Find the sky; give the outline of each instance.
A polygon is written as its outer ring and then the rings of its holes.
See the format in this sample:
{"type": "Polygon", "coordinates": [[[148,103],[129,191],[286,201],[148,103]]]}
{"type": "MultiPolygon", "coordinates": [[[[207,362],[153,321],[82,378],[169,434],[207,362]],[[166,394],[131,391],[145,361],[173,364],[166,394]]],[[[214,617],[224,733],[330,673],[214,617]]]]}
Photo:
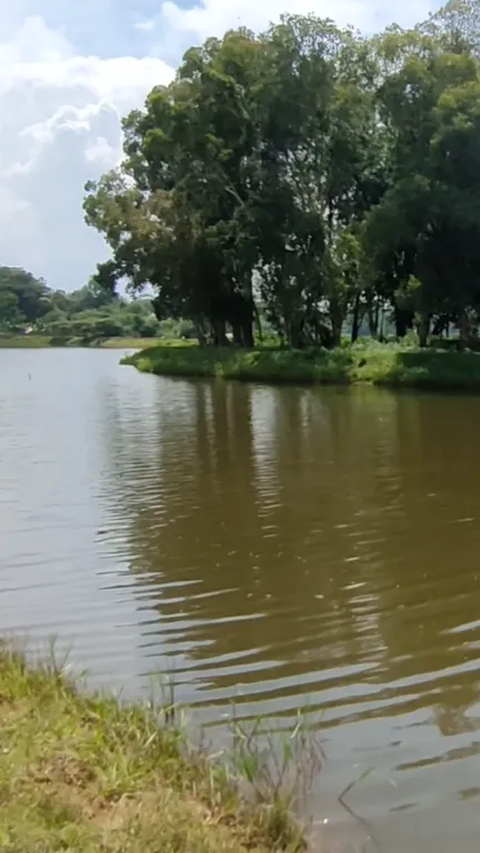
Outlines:
{"type": "Polygon", "coordinates": [[[49,286],[69,291],[82,286],[109,252],[98,233],[84,225],[82,207],[85,183],[118,164],[121,154],[120,116],[141,105],[152,86],[169,82],[186,49],[212,35],[220,36],[228,29],[244,25],[258,32],[285,12],[310,13],[334,19],[339,25],[352,24],[366,33],[377,32],[392,21],[404,26],[415,24],[441,5],[440,0],[223,0],[197,0],[196,5],[186,0],[77,0],[0,0],[0,265],[21,266],[44,278],[49,286]]]}

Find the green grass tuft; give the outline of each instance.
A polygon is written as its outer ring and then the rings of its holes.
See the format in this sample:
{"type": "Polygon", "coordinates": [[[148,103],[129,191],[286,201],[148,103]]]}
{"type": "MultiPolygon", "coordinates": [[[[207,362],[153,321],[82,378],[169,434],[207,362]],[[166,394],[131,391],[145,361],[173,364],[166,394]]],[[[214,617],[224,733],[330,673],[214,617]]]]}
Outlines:
{"type": "MultiPolygon", "coordinates": [[[[45,665],[27,664],[25,656],[4,645],[0,648],[0,849],[6,853],[46,853],[63,850],[86,853],[164,853],[271,853],[282,850],[297,853],[304,848],[303,833],[290,812],[290,800],[282,801],[278,789],[263,789],[266,776],[262,776],[262,796],[256,796],[256,775],[244,744],[240,760],[249,767],[249,797],[241,796],[237,775],[204,753],[190,751],[182,731],[176,724],[171,705],[164,711],[151,703],[123,706],[115,697],[84,695],[55,662],[45,665]]],[[[256,755],[250,738],[250,754],[256,755]]]]}

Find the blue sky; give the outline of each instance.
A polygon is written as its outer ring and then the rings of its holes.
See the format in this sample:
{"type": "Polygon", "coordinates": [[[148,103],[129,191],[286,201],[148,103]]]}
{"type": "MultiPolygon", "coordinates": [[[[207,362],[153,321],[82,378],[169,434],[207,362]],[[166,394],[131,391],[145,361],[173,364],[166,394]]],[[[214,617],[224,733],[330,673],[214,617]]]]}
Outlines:
{"type": "Polygon", "coordinates": [[[315,13],[343,24],[351,23],[366,32],[374,32],[394,21],[406,27],[417,22],[441,5],[440,0],[252,0],[199,0],[196,5],[186,2],[143,0],[5,0],[0,6],[0,265],[20,265],[45,278],[50,286],[70,290],[84,285],[97,263],[109,254],[100,237],[84,225],[81,206],[85,181],[98,176],[118,162],[121,150],[119,117],[141,103],[153,85],[168,82],[185,49],[211,35],[220,35],[228,28],[244,25],[257,30],[276,20],[282,12],[315,13]]]}

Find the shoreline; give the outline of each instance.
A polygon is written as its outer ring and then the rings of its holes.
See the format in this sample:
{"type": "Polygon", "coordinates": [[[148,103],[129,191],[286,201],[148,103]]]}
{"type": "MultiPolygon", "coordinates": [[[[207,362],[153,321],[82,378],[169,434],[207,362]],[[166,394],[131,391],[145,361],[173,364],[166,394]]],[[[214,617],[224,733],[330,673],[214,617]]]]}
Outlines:
{"type": "Polygon", "coordinates": [[[133,366],[141,372],[164,376],[191,378],[217,378],[271,384],[340,385],[357,385],[366,384],[395,388],[412,388],[436,390],[462,390],[480,393],[480,354],[468,351],[462,352],[433,349],[421,349],[395,343],[382,344],[369,340],[352,345],[343,346],[333,350],[312,349],[308,350],[266,349],[243,350],[231,348],[169,347],[156,346],[125,357],[120,363],[133,366]]]}
{"type": "Polygon", "coordinates": [[[119,699],[99,694],[84,694],[70,677],[54,663],[40,664],[29,663],[23,654],[4,644],[0,649],[0,775],[3,796],[0,805],[0,848],[18,851],[67,849],[116,853],[155,853],[159,850],[174,850],[178,853],[275,853],[298,853],[306,847],[304,828],[295,820],[290,809],[292,802],[270,787],[259,797],[257,780],[250,772],[256,752],[235,756],[246,761],[243,769],[239,761],[221,764],[205,751],[193,751],[187,743],[173,704],[157,707],[149,703],[121,704],[119,699]],[[240,794],[245,782],[252,797],[240,794]]]}
{"type": "MultiPolygon", "coordinates": [[[[24,335],[0,336],[0,349],[23,349],[46,348],[86,348],[90,349],[94,348],[105,349],[145,349],[159,345],[159,339],[151,338],[139,338],[127,337],[109,338],[96,342],[88,343],[77,340],[64,341],[60,342],[51,336],[39,334],[34,334],[30,335],[24,335]]],[[[165,342],[164,346],[169,345],[165,342]]]]}

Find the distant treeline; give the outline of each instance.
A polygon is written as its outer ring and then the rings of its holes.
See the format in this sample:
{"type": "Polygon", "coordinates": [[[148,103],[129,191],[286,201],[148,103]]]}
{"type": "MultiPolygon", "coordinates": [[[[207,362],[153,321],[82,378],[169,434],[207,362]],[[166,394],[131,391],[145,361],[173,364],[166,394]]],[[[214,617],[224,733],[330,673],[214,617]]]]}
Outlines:
{"type": "Polygon", "coordinates": [[[68,292],[50,289],[45,282],[22,268],[0,267],[0,334],[24,334],[33,331],[51,336],[53,340],[64,341],[77,340],[83,343],[89,343],[115,337],[150,338],[190,338],[194,333],[192,321],[181,320],[157,320],[150,298],[126,299],[97,285],[93,280],[79,290],[68,292]]]}

